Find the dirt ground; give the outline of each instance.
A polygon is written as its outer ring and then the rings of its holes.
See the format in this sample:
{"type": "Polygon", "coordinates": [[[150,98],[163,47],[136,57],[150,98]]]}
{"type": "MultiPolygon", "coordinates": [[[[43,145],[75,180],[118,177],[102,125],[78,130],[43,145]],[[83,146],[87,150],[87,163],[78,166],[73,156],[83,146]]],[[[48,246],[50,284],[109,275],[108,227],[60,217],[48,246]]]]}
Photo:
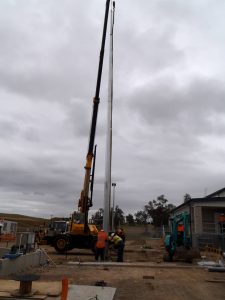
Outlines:
{"type": "MultiPolygon", "coordinates": [[[[145,238],[140,239],[128,239],[126,243],[124,257],[124,262],[139,263],[143,265],[142,267],[114,266],[96,266],[72,265],[68,262],[94,262],[94,256],[91,251],[74,249],[66,255],[57,254],[52,247],[45,245],[38,246],[45,251],[49,257],[49,265],[32,269],[32,273],[40,274],[40,281],[61,281],[62,278],[67,277],[70,283],[81,285],[95,285],[97,281],[104,281],[108,287],[115,287],[117,290],[114,300],[129,300],[138,299],[147,300],[151,299],[158,300],[163,300],[167,299],[176,300],[220,300],[225,299],[225,273],[212,273],[205,269],[197,267],[197,263],[189,264],[182,262],[170,263],[168,268],[168,263],[164,263],[162,259],[164,251],[161,239],[145,238]]],[[[110,252],[109,261],[116,261],[116,256],[114,252],[110,252]]],[[[213,256],[208,259],[212,260],[213,256]]]]}
{"type": "MultiPolygon", "coordinates": [[[[56,264],[54,267],[50,260],[49,267],[38,268],[35,272],[41,274],[41,280],[47,281],[56,280],[60,280],[64,277],[68,278],[70,283],[82,285],[94,285],[98,281],[104,281],[110,287],[116,287],[117,289],[115,300],[141,299],[145,300],[149,299],[160,300],[170,299],[177,300],[200,300],[225,299],[225,273],[213,273],[201,268],[196,268],[197,264],[186,264],[182,262],[171,263],[171,266],[165,268],[165,264],[162,260],[163,250],[161,241],[156,239],[146,241],[145,240],[135,241],[127,241],[125,249],[124,262],[152,262],[151,267],[138,267],[92,266],[72,265],[67,262],[87,262],[94,261],[94,257],[90,251],[84,250],[74,250],[66,255],[62,255],[56,254],[54,249],[44,245],[40,246],[48,253],[50,259],[56,264]],[[173,268],[176,264],[177,268],[173,268]],[[208,282],[211,280],[216,282],[208,282]]],[[[112,253],[111,258],[113,262],[116,258],[115,255],[112,253]]]]}

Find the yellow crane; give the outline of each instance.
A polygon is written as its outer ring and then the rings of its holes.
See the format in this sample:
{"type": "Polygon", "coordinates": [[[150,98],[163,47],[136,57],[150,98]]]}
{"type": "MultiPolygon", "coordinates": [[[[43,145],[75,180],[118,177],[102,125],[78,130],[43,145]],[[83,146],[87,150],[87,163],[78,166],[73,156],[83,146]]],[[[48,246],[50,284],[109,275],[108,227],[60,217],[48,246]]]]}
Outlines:
{"type": "Polygon", "coordinates": [[[96,147],[94,148],[95,135],[97,122],[98,108],[100,100],[99,96],[101,83],[102,70],[103,66],[104,52],[107,28],[110,0],[107,0],[106,3],[102,39],[100,54],[95,95],[93,99],[93,108],[90,132],[88,150],[87,157],[86,155],[85,173],[83,187],[81,191],[78,206],[78,211],[75,211],[72,215],[71,221],[70,222],[69,231],[58,235],[53,240],[52,244],[58,252],[63,253],[74,248],[88,248],[94,250],[94,246],[96,241],[98,231],[95,225],[91,224],[88,224],[88,215],[89,209],[92,205],[92,197],[89,197],[91,183],[93,189],[95,155],[96,151],[96,147]]]}

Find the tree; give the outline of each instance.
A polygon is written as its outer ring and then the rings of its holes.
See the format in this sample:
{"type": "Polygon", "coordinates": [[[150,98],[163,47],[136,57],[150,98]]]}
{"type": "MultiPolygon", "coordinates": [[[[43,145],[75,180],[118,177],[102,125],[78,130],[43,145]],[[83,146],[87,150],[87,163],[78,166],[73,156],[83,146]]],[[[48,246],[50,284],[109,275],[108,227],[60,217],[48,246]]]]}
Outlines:
{"type": "Polygon", "coordinates": [[[99,210],[94,214],[93,214],[91,218],[96,225],[101,226],[102,226],[103,222],[103,218],[104,210],[103,208],[99,208],[99,210]]]}
{"type": "Polygon", "coordinates": [[[135,213],[135,219],[138,225],[139,224],[147,224],[148,216],[147,212],[144,210],[140,210],[142,211],[137,211],[139,212],[135,213]]]}
{"type": "Polygon", "coordinates": [[[124,216],[124,211],[123,213],[122,209],[120,209],[118,205],[116,205],[114,215],[114,226],[115,228],[119,227],[119,226],[124,224],[125,219],[124,216]]]}
{"type": "Polygon", "coordinates": [[[144,210],[140,210],[142,211],[138,211],[135,215],[137,224],[138,223],[139,224],[143,224],[145,229],[146,234],[148,231],[148,226],[147,226],[149,217],[146,211],[144,210]]]}
{"type": "Polygon", "coordinates": [[[190,200],[191,200],[191,198],[190,194],[186,193],[184,196],[184,203],[190,200]]]}
{"type": "Polygon", "coordinates": [[[126,222],[130,225],[135,225],[135,223],[134,218],[132,214],[128,214],[126,217],[126,222]]]}
{"type": "Polygon", "coordinates": [[[161,195],[155,200],[149,201],[147,205],[145,205],[145,210],[149,217],[151,217],[155,226],[160,226],[169,224],[168,223],[168,218],[169,220],[170,211],[176,207],[172,204],[168,204],[168,200],[163,196],[165,195],[161,195]]]}

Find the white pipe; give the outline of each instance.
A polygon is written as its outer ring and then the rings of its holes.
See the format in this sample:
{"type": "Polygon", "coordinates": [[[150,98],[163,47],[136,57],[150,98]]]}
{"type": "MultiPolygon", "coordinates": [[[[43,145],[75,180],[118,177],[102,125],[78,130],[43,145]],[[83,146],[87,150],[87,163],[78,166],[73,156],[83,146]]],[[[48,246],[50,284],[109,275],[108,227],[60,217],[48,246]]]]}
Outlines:
{"type": "Polygon", "coordinates": [[[109,63],[109,67],[108,90],[108,95],[107,118],[107,124],[106,143],[105,166],[105,172],[104,193],[104,206],[103,225],[103,229],[108,232],[110,228],[110,220],[111,196],[111,172],[112,150],[112,113],[113,91],[113,36],[114,14],[114,6],[112,2],[111,3],[111,9],[110,24],[111,22],[110,31],[110,44],[109,63]]]}

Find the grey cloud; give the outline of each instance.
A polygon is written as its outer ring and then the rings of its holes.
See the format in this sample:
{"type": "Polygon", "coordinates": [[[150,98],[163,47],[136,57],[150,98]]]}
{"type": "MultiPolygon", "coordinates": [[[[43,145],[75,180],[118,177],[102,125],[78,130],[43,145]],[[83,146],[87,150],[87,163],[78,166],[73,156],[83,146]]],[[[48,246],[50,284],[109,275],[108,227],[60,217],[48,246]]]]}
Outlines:
{"type": "Polygon", "coordinates": [[[67,126],[72,127],[72,131],[74,132],[74,135],[83,136],[87,136],[89,131],[90,121],[89,121],[91,114],[91,103],[90,99],[84,100],[79,99],[75,99],[75,100],[67,104],[65,108],[67,112],[67,118],[65,122],[67,126]]]}
{"type": "Polygon", "coordinates": [[[0,120],[0,137],[3,139],[12,139],[12,137],[13,137],[18,133],[18,129],[14,122],[12,121],[0,120]]]}
{"type": "Polygon", "coordinates": [[[139,113],[140,118],[144,118],[145,122],[157,130],[162,130],[167,131],[168,134],[172,135],[174,134],[177,139],[177,134],[180,135],[186,134],[186,138],[189,135],[194,133],[198,135],[222,133],[217,122],[213,123],[209,120],[211,116],[219,116],[224,114],[223,105],[225,94],[225,90],[222,83],[207,79],[195,79],[191,84],[181,87],[177,86],[175,82],[167,84],[165,80],[153,85],[149,84],[142,87],[135,93],[131,97],[132,107],[135,107],[135,111],[139,113]],[[137,102],[138,94],[139,95],[139,101],[137,102]]]}
{"type": "MultiPolygon", "coordinates": [[[[47,193],[55,194],[55,196],[63,194],[69,194],[73,193],[75,189],[74,187],[77,187],[80,182],[80,178],[77,174],[77,170],[70,165],[70,168],[66,167],[64,162],[61,163],[59,158],[55,157],[37,157],[37,158],[30,159],[29,167],[27,162],[24,166],[17,164],[15,160],[10,162],[6,160],[1,166],[0,175],[0,185],[2,190],[15,191],[22,192],[26,191],[27,193],[34,194],[49,194],[47,193]]],[[[17,159],[20,160],[19,156],[17,159]]]]}
{"type": "Polygon", "coordinates": [[[92,63],[96,61],[96,41],[101,38],[94,34],[96,25],[88,27],[88,23],[89,11],[83,10],[77,11],[76,6],[72,6],[68,3],[64,5],[55,6],[54,2],[50,1],[41,8],[32,3],[26,9],[22,6],[18,11],[16,7],[8,5],[5,16],[1,18],[2,26],[0,32],[0,37],[2,41],[2,45],[0,67],[0,78],[1,86],[10,91],[37,98],[64,101],[74,96],[86,95],[87,83],[92,82],[92,77],[96,70],[92,63]],[[63,12],[70,5],[69,15],[65,18],[63,12]],[[92,41],[93,47],[86,47],[87,40],[92,41]],[[93,65],[88,71],[84,65],[93,65]],[[87,31],[87,36],[82,34],[82,30],[87,31]],[[25,21],[20,23],[21,18],[25,21]]]}
{"type": "MultiPolygon", "coordinates": [[[[194,197],[203,195],[206,187],[211,192],[223,186],[224,144],[224,75],[223,60],[224,46],[222,40],[224,24],[223,12],[224,4],[213,5],[211,1],[197,3],[193,0],[184,2],[177,0],[169,1],[119,1],[116,5],[114,52],[114,88],[112,177],[116,184],[116,203],[127,212],[141,209],[145,203],[163,193],[172,202],[178,204],[186,192],[194,197]]],[[[67,215],[76,207],[83,182],[85,161],[92,109],[92,99],[94,95],[104,13],[104,4],[101,0],[91,1],[62,1],[52,0],[42,1],[1,1],[0,26],[1,49],[0,54],[0,100],[2,115],[0,121],[0,197],[4,203],[2,210],[7,211],[14,209],[24,213],[39,215],[44,214],[67,215]]],[[[93,210],[103,206],[104,188],[106,118],[108,67],[108,39],[107,35],[96,137],[98,145],[93,210]]]]}
{"type": "MultiPolygon", "coordinates": [[[[150,28],[142,33],[134,32],[130,30],[117,33],[119,36],[117,41],[118,47],[118,56],[120,60],[115,60],[115,65],[120,69],[118,83],[122,81],[125,85],[125,87],[129,86],[132,92],[135,88],[136,82],[146,80],[147,78],[151,78],[156,75],[178,65],[183,65],[185,60],[184,52],[178,49],[173,41],[175,33],[173,28],[167,28],[161,32],[150,28]]],[[[124,84],[120,84],[122,89],[124,84]]],[[[114,72],[117,76],[117,71],[114,72]]]]}

